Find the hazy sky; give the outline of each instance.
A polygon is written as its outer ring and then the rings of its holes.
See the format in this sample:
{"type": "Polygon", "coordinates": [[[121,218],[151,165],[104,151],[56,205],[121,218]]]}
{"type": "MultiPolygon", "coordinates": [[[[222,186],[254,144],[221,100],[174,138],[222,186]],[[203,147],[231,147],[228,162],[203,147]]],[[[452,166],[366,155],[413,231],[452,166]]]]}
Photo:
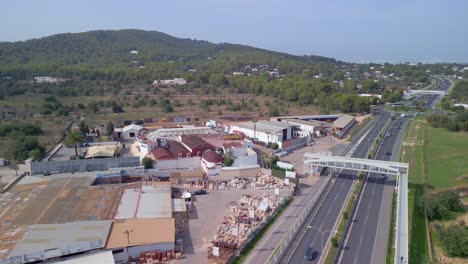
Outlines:
{"type": "Polygon", "coordinates": [[[40,0],[2,0],[0,15],[0,41],[14,41],[41,37],[57,33],[70,32],[79,32],[98,29],[126,29],[130,28],[159,31],[179,37],[186,37],[218,42],[227,42],[245,44],[268,49],[296,54],[312,54],[333,57],[341,60],[361,62],[372,61],[404,62],[409,61],[440,62],[468,62],[468,0],[264,0],[164,0],[132,1],[110,0],[40,0]]]}

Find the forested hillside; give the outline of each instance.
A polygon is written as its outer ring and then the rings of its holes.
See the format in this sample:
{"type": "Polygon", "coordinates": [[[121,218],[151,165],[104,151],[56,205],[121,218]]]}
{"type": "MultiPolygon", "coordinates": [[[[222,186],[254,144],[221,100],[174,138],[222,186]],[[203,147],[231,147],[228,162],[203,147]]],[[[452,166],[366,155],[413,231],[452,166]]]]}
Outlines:
{"type": "Polygon", "coordinates": [[[278,68],[285,73],[301,71],[314,63],[335,63],[333,59],[316,56],[297,56],[245,46],[225,43],[216,44],[205,41],[178,38],[162,33],[154,31],[132,30],[100,30],[81,33],[66,33],[22,42],[0,43],[0,75],[19,79],[25,79],[40,75],[47,75],[68,78],[76,77],[92,80],[102,78],[109,79],[124,78],[128,79],[143,78],[168,78],[178,72],[183,72],[189,69],[222,73],[238,70],[241,65],[253,64],[257,65],[266,64],[278,68]]]}

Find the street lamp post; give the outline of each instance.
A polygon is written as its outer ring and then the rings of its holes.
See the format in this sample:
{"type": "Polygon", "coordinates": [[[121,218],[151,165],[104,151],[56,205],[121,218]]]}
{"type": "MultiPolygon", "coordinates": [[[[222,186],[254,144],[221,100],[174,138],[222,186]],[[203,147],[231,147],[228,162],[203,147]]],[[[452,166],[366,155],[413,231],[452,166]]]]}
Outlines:
{"type": "Polygon", "coordinates": [[[325,230],[323,231],[319,228],[311,226],[307,226],[308,229],[313,229],[318,231],[319,233],[320,231],[321,237],[321,247],[320,251],[322,255],[323,253],[324,247],[323,249],[324,243],[324,234],[326,234],[328,232],[336,233],[338,231],[330,230],[325,230]]]}

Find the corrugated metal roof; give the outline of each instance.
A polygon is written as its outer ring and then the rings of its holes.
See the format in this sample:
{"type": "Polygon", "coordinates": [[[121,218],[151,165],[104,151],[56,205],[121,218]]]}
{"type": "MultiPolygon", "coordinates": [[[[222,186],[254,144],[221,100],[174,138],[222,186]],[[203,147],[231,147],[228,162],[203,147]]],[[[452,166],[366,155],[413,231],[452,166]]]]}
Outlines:
{"type": "Polygon", "coordinates": [[[294,123],[304,125],[316,127],[321,127],[322,125],[322,123],[318,121],[311,120],[311,121],[299,119],[284,119],[281,121],[284,121],[288,123],[294,123]]]}
{"type": "Polygon", "coordinates": [[[27,259],[32,260],[45,258],[43,256],[53,257],[71,254],[104,247],[111,227],[112,221],[78,221],[76,222],[70,222],[62,224],[40,224],[32,226],[30,231],[26,235],[22,241],[10,255],[10,257],[15,256],[23,256],[27,259]]]}
{"type": "Polygon", "coordinates": [[[157,186],[147,186],[143,185],[142,188],[137,214],[137,218],[168,218],[172,217],[172,212],[171,189],[169,185],[157,186]]]}
{"type": "Polygon", "coordinates": [[[125,189],[120,202],[118,209],[114,218],[117,219],[122,219],[131,218],[135,217],[137,211],[138,203],[140,196],[140,189],[125,189]]]}
{"type": "Polygon", "coordinates": [[[354,120],[354,117],[349,115],[343,115],[338,118],[338,119],[334,121],[333,126],[339,128],[343,128],[347,126],[350,122],[354,120]]]}
{"type": "Polygon", "coordinates": [[[285,129],[292,127],[295,127],[296,125],[289,124],[284,122],[272,121],[261,120],[257,122],[246,122],[236,123],[232,125],[248,129],[255,130],[260,132],[271,133],[281,132],[284,128],[285,129]]]}

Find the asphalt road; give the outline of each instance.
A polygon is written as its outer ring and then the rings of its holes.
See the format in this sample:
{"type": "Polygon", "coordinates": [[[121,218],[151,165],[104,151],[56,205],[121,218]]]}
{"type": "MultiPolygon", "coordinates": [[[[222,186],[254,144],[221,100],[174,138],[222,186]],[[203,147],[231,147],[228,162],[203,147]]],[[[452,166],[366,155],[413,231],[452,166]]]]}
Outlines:
{"type": "MultiPolygon", "coordinates": [[[[390,178],[383,178],[383,174],[369,173],[364,188],[364,189],[358,201],[357,209],[352,217],[352,224],[345,238],[345,242],[340,248],[338,259],[338,263],[354,264],[367,263],[385,263],[385,259],[387,248],[388,234],[390,227],[390,221],[392,202],[391,202],[394,183],[394,180],[390,178]]],[[[397,137],[399,133],[403,133],[408,118],[397,118],[391,125],[386,134],[383,138],[379,149],[376,154],[376,159],[387,161],[394,160],[398,153],[396,152],[401,144],[401,137],[397,137]]]]}
{"type": "MultiPolygon", "coordinates": [[[[356,174],[354,172],[343,170],[338,176],[335,183],[330,188],[329,193],[319,200],[318,205],[311,213],[306,221],[302,231],[298,232],[298,236],[290,246],[282,258],[281,263],[318,263],[323,250],[323,248],[332,235],[330,230],[332,230],[339,215],[349,192],[356,174]],[[313,261],[306,261],[304,257],[306,250],[310,246],[313,248],[315,257],[313,261]]],[[[391,115],[387,112],[378,111],[375,116],[376,118],[366,137],[355,150],[352,157],[363,158],[366,156],[374,141],[391,115]]]]}

